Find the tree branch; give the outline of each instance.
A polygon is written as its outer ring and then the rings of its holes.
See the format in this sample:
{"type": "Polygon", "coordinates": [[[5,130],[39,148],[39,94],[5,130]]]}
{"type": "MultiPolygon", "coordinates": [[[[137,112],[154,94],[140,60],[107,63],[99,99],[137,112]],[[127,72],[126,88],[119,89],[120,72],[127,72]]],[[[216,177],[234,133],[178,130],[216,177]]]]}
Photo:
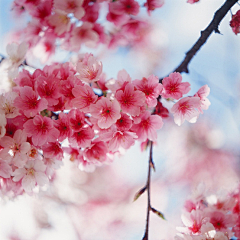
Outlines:
{"type": "MultiPolygon", "coordinates": [[[[212,33],[212,32],[219,33],[220,33],[218,27],[220,23],[232,6],[238,2],[238,0],[226,0],[224,4],[216,11],[212,20],[205,30],[201,31],[201,35],[197,41],[189,51],[187,52],[185,57],[181,64],[172,72],[177,72],[181,73],[184,72],[188,73],[189,72],[188,67],[188,65],[192,59],[199,50],[205,43],[209,37],[212,33]]],[[[162,80],[161,78],[160,83],[162,80]]]]}
{"type": "Polygon", "coordinates": [[[150,141],[150,152],[149,156],[148,171],[147,181],[146,185],[147,193],[147,201],[148,199],[147,207],[147,211],[146,224],[144,236],[142,240],[148,240],[149,232],[149,219],[151,208],[151,204],[150,191],[151,175],[151,169],[153,164],[152,155],[153,143],[154,142],[150,141]]]}

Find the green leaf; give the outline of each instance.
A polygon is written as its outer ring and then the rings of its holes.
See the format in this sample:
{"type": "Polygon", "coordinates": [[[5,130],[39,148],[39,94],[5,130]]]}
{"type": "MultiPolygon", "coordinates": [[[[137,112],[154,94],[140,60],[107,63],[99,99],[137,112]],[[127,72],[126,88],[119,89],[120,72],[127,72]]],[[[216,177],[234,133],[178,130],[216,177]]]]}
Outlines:
{"type": "Polygon", "coordinates": [[[144,187],[137,192],[134,197],[134,201],[135,201],[144,193],[147,188],[146,186],[144,187]]]}
{"type": "Polygon", "coordinates": [[[163,214],[164,213],[162,213],[159,211],[151,207],[151,211],[163,219],[166,220],[163,214]]]}

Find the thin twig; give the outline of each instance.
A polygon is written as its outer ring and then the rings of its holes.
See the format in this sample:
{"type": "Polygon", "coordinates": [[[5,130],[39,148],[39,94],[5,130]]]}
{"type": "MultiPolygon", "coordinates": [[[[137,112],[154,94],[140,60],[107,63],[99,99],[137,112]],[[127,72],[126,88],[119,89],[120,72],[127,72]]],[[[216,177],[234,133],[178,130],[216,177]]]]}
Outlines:
{"type": "Polygon", "coordinates": [[[151,208],[151,198],[150,193],[151,177],[151,167],[153,163],[152,155],[153,143],[151,140],[150,145],[149,161],[148,164],[148,173],[146,186],[147,190],[147,202],[148,200],[147,207],[147,211],[146,224],[144,236],[142,240],[148,240],[149,232],[149,220],[151,208]]]}
{"type": "MultiPolygon", "coordinates": [[[[220,33],[218,27],[223,18],[224,18],[233,5],[237,3],[239,1],[237,0],[226,0],[224,4],[216,11],[212,20],[205,30],[201,31],[201,35],[194,45],[192,47],[186,54],[185,58],[184,59],[181,63],[173,72],[177,72],[182,73],[182,72],[189,73],[188,66],[188,65],[192,59],[195,55],[205,43],[209,37],[213,32],[218,33],[220,33]]],[[[163,79],[160,79],[161,83],[163,79]]]]}

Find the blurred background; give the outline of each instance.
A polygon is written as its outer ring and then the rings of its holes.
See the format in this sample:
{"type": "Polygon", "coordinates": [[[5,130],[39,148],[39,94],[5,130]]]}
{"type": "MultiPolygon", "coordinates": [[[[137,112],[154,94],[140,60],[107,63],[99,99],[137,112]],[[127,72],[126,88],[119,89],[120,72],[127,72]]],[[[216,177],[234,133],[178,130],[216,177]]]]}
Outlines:
{"type": "MultiPolygon", "coordinates": [[[[158,140],[154,145],[153,154],[156,170],[152,175],[152,185],[151,190],[152,206],[162,212],[167,220],[165,221],[152,213],[150,219],[150,240],[174,239],[176,232],[176,226],[181,226],[181,210],[184,204],[199,183],[204,183],[209,193],[230,192],[239,185],[240,140],[239,130],[240,118],[239,98],[240,92],[240,38],[233,33],[229,25],[231,18],[230,11],[219,25],[220,34],[212,34],[207,42],[193,59],[189,66],[189,74],[182,74],[184,81],[189,81],[191,85],[191,91],[189,95],[195,94],[200,87],[206,84],[211,88],[209,99],[211,103],[210,108],[201,115],[195,124],[186,122],[180,127],[174,124],[172,115],[164,120],[164,126],[158,133],[158,140]]],[[[54,181],[47,187],[37,194],[19,196],[15,200],[1,195],[0,208],[0,239],[23,240],[35,239],[40,240],[78,240],[135,240],[142,238],[145,226],[147,198],[145,193],[137,201],[133,202],[134,194],[146,184],[147,174],[149,149],[142,152],[138,142],[133,147],[120,156],[116,157],[110,165],[99,167],[92,173],[86,173],[79,170],[76,164],[64,158],[64,166],[57,170],[54,181]]],[[[164,6],[154,11],[151,15],[152,28],[148,44],[115,48],[108,51],[103,47],[92,49],[82,48],[81,53],[92,51],[103,63],[103,70],[106,74],[108,79],[116,77],[119,70],[126,69],[133,79],[140,79],[153,73],[160,78],[165,77],[179,65],[186,53],[198,39],[200,32],[211,22],[214,12],[225,2],[221,0],[202,0],[195,4],[189,4],[184,0],[173,1],[165,0],[164,6]]],[[[13,2],[9,0],[0,0],[0,53],[6,57],[6,44],[17,39],[16,32],[25,27],[29,20],[29,16],[15,17],[10,10],[13,2]]],[[[58,48],[56,55],[48,60],[47,64],[57,60],[61,62],[67,61],[72,55],[58,48]]],[[[32,57],[27,60],[31,66],[42,67],[42,62],[32,57]]],[[[5,74],[1,73],[0,87],[4,88],[5,74]]],[[[164,107],[171,108],[172,102],[163,101],[164,107]]],[[[231,10],[234,15],[240,6],[236,4],[231,10]]],[[[142,14],[143,18],[147,17],[145,9],[142,14]]]]}

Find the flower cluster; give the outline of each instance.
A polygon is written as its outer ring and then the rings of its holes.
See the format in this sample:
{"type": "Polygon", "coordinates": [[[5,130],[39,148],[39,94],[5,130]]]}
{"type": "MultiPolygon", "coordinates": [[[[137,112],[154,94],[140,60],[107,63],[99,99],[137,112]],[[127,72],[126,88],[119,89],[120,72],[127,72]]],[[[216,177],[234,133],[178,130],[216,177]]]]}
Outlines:
{"type": "Polygon", "coordinates": [[[178,227],[177,230],[182,234],[178,234],[175,238],[176,240],[180,240],[184,239],[189,240],[220,240],[239,239],[240,235],[240,204],[240,195],[239,188],[233,193],[226,196],[220,196],[212,195],[208,196],[204,193],[203,188],[199,187],[197,194],[195,194],[194,198],[186,201],[185,206],[184,212],[181,218],[183,223],[186,227],[178,227]]]}
{"type": "MultiPolygon", "coordinates": [[[[13,11],[19,16],[26,11],[32,18],[27,27],[22,31],[24,38],[28,43],[33,52],[39,52],[43,55],[41,60],[46,61],[55,51],[57,41],[63,48],[69,51],[79,51],[83,44],[88,47],[94,47],[101,43],[111,47],[119,45],[126,45],[141,41],[149,30],[149,24],[146,20],[142,20],[138,17],[140,10],[140,6],[138,2],[134,0],[102,1],[78,0],[51,0],[47,1],[43,0],[15,0],[13,4],[13,11]],[[106,20],[112,23],[112,31],[102,24],[102,20],[98,21],[100,17],[100,10],[106,8],[107,4],[108,10],[105,15],[106,20]]],[[[164,0],[148,0],[144,5],[149,13],[155,9],[162,7],[164,0]]]]}
{"type": "MultiPolygon", "coordinates": [[[[112,161],[114,155],[125,149],[129,149],[136,141],[144,142],[157,140],[157,130],[163,127],[162,117],[167,117],[169,112],[158,100],[159,96],[166,98],[179,99],[190,90],[190,84],[182,81],[181,75],[176,72],[165,78],[161,84],[156,76],[152,75],[146,78],[133,80],[125,70],[120,70],[116,79],[105,80],[105,75],[102,71],[102,63],[91,54],[86,53],[83,58],[78,60],[75,65],[69,62],[61,64],[57,63],[44,67],[43,70],[37,69],[32,73],[23,69],[14,80],[15,86],[12,92],[8,92],[0,96],[0,124],[1,128],[0,137],[0,176],[3,180],[1,184],[2,191],[14,190],[17,195],[25,191],[30,192],[37,186],[44,186],[53,176],[54,171],[61,166],[64,152],[70,154],[71,160],[77,162],[81,170],[92,171],[98,166],[112,161]],[[63,146],[64,141],[69,145],[63,146]]],[[[192,97],[183,98],[176,103],[171,110],[174,114],[175,122],[180,125],[185,119],[189,121],[198,117],[198,113],[207,108],[210,103],[206,98],[210,89],[205,85],[192,97]]]]}
{"type": "Polygon", "coordinates": [[[180,73],[174,72],[169,75],[169,77],[164,78],[162,84],[163,84],[162,97],[166,98],[170,98],[175,99],[180,101],[174,104],[170,111],[173,113],[175,123],[180,126],[186,120],[192,123],[196,122],[197,118],[198,118],[200,113],[204,112],[201,110],[207,110],[210,104],[210,102],[207,98],[210,92],[210,88],[206,85],[200,88],[194,96],[181,98],[183,94],[187,94],[190,90],[190,84],[187,82],[182,82],[182,78],[180,73]]]}

